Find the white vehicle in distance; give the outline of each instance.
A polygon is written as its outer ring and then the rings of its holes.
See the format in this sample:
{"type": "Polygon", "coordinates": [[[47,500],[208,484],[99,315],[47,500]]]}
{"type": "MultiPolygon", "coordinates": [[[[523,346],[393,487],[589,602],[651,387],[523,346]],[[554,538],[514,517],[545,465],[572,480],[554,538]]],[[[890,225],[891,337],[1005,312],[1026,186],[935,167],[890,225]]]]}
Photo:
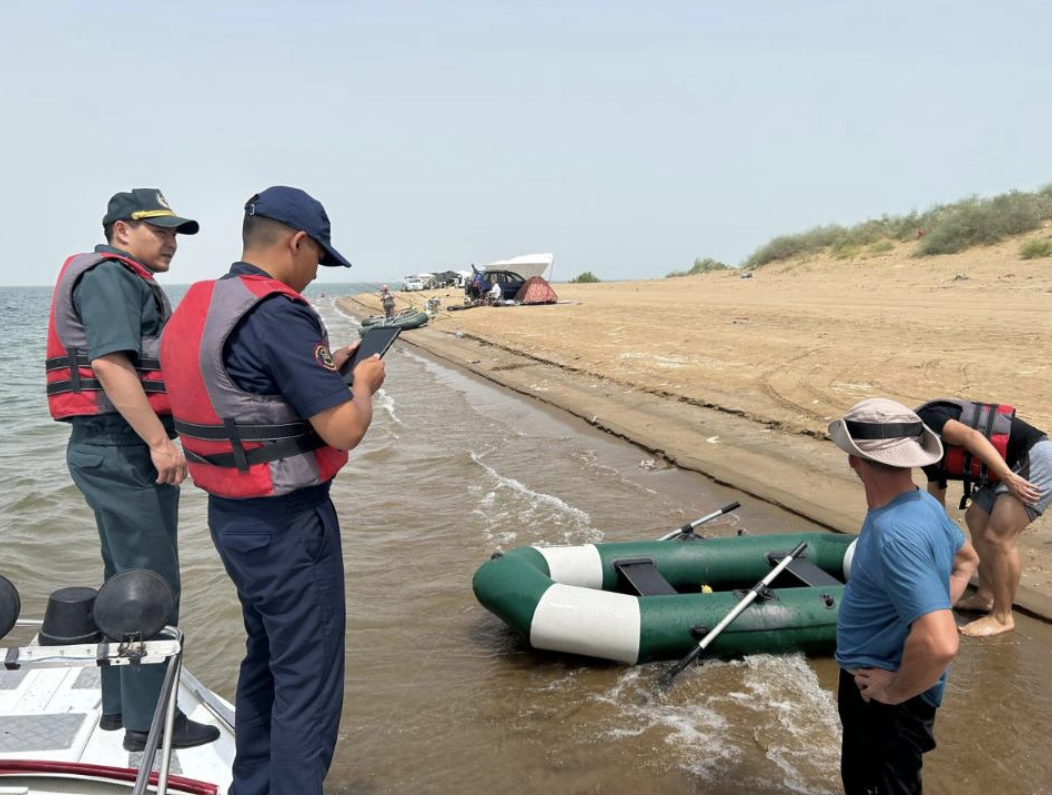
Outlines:
{"type": "Polygon", "coordinates": [[[405,275],[403,285],[403,291],[419,291],[424,290],[435,289],[439,286],[436,278],[433,274],[424,273],[415,275],[405,275]]]}

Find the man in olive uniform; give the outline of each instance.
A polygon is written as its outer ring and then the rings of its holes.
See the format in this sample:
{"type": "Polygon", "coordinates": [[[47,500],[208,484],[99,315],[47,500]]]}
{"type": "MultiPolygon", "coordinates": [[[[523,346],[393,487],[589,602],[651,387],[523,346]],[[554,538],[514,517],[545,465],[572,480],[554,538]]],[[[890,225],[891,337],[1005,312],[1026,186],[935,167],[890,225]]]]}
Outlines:
{"type": "MultiPolygon", "coordinates": [[[[163,576],[172,589],[176,604],[172,624],[177,618],[180,585],[177,543],[178,486],[186,476],[185,458],[173,440],[175,432],[158,356],[160,334],[171,313],[169,301],[153,276],[167,271],[177,249],[176,234],[197,234],[199,223],[176,215],[158,189],[135,189],[112,196],[102,223],[107,244],[69,258],[59,276],[53,298],[47,350],[47,394],[52,417],[73,425],[66,458],[71,476],[94,513],[100,537],[105,579],[128,569],[149,569],[163,576]]],[[[138,752],[144,748],[165,671],[164,665],[102,669],[103,716],[99,726],[108,731],[125,727],[124,749],[138,752]]],[[[185,748],[213,741],[220,734],[216,728],[192,722],[180,713],[175,724],[174,747],[185,748]]]]}

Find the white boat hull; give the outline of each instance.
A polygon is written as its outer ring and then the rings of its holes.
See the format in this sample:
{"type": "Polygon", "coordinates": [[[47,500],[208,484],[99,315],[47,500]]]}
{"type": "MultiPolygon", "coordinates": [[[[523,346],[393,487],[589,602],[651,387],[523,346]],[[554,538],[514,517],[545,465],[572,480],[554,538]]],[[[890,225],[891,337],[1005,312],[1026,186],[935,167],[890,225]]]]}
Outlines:
{"type": "MultiPolygon", "coordinates": [[[[130,792],[142,753],[129,753],[122,748],[124,730],[104,731],[98,726],[101,715],[100,670],[94,666],[67,668],[28,668],[0,673],[0,794],[35,792],[69,794],[130,792]],[[65,772],[66,765],[82,765],[126,771],[127,778],[91,777],[101,771],[72,766],[65,772]],[[13,775],[14,762],[25,765],[25,769],[13,775]]],[[[230,785],[234,751],[233,706],[207,690],[184,667],[181,676],[178,698],[179,708],[195,721],[218,726],[221,738],[212,744],[172,752],[170,793],[179,791],[176,776],[213,786],[216,793],[225,794],[230,785]]]]}

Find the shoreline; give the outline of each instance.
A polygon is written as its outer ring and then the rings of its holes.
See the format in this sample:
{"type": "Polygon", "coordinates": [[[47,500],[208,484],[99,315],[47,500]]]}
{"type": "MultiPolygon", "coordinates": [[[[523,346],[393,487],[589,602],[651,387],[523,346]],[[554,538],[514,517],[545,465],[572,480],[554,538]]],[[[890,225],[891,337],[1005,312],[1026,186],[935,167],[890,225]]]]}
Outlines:
{"type": "MultiPolygon", "coordinates": [[[[616,379],[586,361],[552,359],[550,354],[527,353],[530,343],[515,338],[516,331],[498,339],[473,322],[469,315],[504,314],[513,310],[479,309],[444,315],[426,327],[401,333],[403,342],[441,361],[570,414],[596,428],[620,438],[683,469],[693,471],[836,532],[858,532],[865,514],[865,498],[860,484],[848,467],[846,458],[812,422],[786,422],[745,410],[728,398],[702,401],[675,392],[675,388],[649,387],[616,379]]],[[[1046,581],[1052,565],[1052,548],[1023,555],[1024,573],[1015,606],[1028,615],[1052,623],[1052,585],[1046,581]]],[[[379,303],[367,296],[337,298],[340,308],[358,318],[380,312],[379,303]]],[[[459,291],[437,291],[447,305],[460,297],[459,291]]],[[[964,529],[963,517],[949,511],[964,529]]]]}

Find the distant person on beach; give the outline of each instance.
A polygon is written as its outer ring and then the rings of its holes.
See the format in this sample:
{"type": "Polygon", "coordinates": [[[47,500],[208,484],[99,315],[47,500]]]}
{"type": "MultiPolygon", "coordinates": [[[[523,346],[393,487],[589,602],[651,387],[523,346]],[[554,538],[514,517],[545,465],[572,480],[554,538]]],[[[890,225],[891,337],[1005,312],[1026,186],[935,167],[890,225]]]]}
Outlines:
{"type": "Polygon", "coordinates": [[[343,703],[345,608],[344,571],[339,521],[329,493],[331,482],[366,433],[372,420],[372,397],[384,383],[384,364],[375,354],[353,369],[353,392],[339,372],[357,345],[331,352],[323,322],[301,293],[316,277],[319,265],[349,267],[349,262],[332,247],[329,220],[322,204],[301,190],[277,185],[257,194],[246,203],[242,232],[244,253],[223,278],[193,284],[167,326],[161,349],[162,365],[174,381],[169,393],[193,480],[209,494],[209,525],[214,542],[241,601],[248,646],[236,687],[236,747],[231,794],[320,794],[336,745],[343,703]]]}
{"type": "Polygon", "coordinates": [[[393,295],[390,291],[388,285],[384,284],[382,287],[381,298],[385,318],[390,318],[394,316],[395,300],[393,295]]]}
{"type": "Polygon", "coordinates": [[[469,299],[479,302],[482,302],[483,288],[483,284],[484,280],[480,272],[473,264],[472,267],[473,274],[470,282],[467,287],[466,294],[469,299]]]}
{"type": "MultiPolygon", "coordinates": [[[[180,578],[177,539],[179,485],[186,476],[186,462],[176,443],[166,377],[158,365],[158,341],[171,313],[170,303],[154,274],[167,272],[177,249],[177,234],[196,235],[199,223],[177,216],[158,189],[135,189],[112,196],[102,221],[105,244],[96,246],[93,252],[71,256],[60,271],[53,297],[47,348],[47,393],[51,416],[72,425],[67,457],[69,472],[94,514],[100,539],[105,579],[129,569],[151,569],[169,583],[176,603],[171,624],[177,623],[180,594],[180,578]]],[[[125,729],[124,750],[143,751],[166,669],[164,665],[102,668],[102,730],[125,729]]],[[[178,711],[174,731],[174,747],[182,749],[211,742],[220,736],[217,728],[192,722],[178,711]]]]}
{"type": "Polygon", "coordinates": [[[502,301],[502,289],[498,281],[494,281],[489,291],[489,303],[492,305],[500,305],[502,301]]]}
{"type": "Polygon", "coordinates": [[[848,455],[848,463],[864,485],[868,511],[850,561],[850,573],[838,612],[836,660],[841,667],[837,705],[843,726],[841,773],[846,794],[921,794],[923,754],[936,746],[933,736],[934,719],[944,693],[947,668],[960,645],[951,606],[961,597],[979,557],[939,503],[912,483],[912,468],[938,462],[943,452],[938,436],[922,423],[918,415],[900,403],[884,399],[866,399],[828,426],[833,442],[848,455]]]}
{"type": "Polygon", "coordinates": [[[961,628],[963,634],[980,637],[1014,630],[1012,607],[1019,585],[1022,567],[1017,543],[1023,530],[1046,510],[1052,497],[1052,446],[1046,434],[1016,416],[1012,407],[953,399],[940,399],[927,402],[916,410],[923,421],[942,439],[946,456],[938,463],[925,468],[929,492],[945,504],[947,480],[963,480],[965,493],[960,507],[971,497],[965,518],[974,546],[981,558],[977,593],[961,601],[956,608],[988,614],[961,628]],[[972,494],[972,484],[979,486],[972,494]]]}

